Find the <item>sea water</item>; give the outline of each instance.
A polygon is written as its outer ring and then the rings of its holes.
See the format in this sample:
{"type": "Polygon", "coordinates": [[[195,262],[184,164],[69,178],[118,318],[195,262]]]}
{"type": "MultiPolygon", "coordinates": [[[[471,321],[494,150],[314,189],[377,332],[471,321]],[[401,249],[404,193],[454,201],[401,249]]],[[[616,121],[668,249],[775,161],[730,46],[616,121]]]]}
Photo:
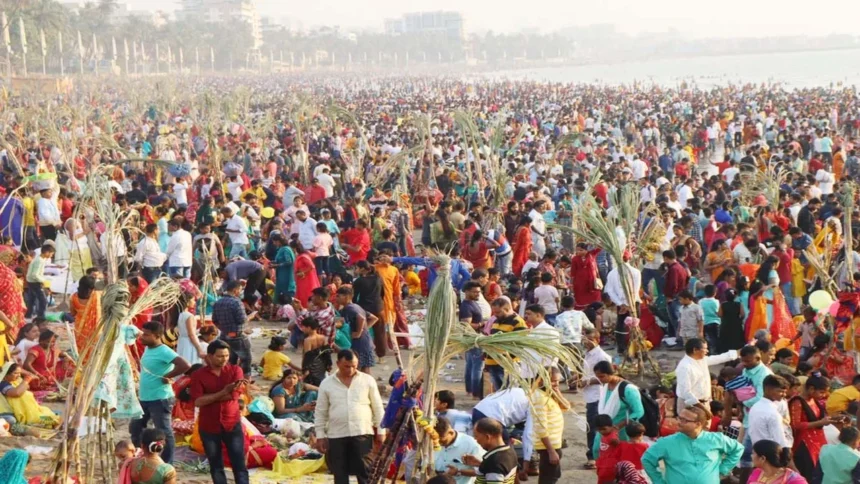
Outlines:
{"type": "Polygon", "coordinates": [[[826,87],[831,85],[860,85],[860,49],[842,49],[760,54],[692,57],[612,63],[597,63],[499,71],[488,74],[488,76],[540,81],[593,83],[613,85],[638,83],[642,85],[657,84],[667,86],[674,86],[684,82],[703,88],[748,83],[777,83],[788,88],[826,87]]]}

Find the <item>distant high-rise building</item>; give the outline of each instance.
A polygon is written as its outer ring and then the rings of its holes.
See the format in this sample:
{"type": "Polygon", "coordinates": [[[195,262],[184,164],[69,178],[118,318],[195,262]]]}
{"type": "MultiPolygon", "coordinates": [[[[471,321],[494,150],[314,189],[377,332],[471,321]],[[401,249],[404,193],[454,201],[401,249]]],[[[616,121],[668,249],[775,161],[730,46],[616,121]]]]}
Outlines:
{"type": "Polygon", "coordinates": [[[409,13],[400,18],[394,19],[386,19],[384,23],[385,32],[389,35],[412,34],[443,34],[451,40],[460,41],[465,39],[464,21],[462,16],[459,12],[443,11],[425,12],[409,13]]]}
{"type": "Polygon", "coordinates": [[[222,22],[235,19],[250,23],[253,40],[253,47],[256,49],[262,46],[262,33],[260,17],[257,7],[256,0],[181,0],[181,8],[177,13],[177,17],[191,21],[222,22]]]}

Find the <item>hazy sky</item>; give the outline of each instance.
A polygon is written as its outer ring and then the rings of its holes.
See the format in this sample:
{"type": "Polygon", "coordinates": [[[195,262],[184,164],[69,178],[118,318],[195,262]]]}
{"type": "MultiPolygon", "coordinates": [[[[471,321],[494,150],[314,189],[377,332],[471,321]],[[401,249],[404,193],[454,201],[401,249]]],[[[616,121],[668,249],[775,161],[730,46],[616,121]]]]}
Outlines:
{"type": "MultiPolygon", "coordinates": [[[[752,37],[778,35],[822,35],[841,33],[856,35],[857,31],[853,22],[838,19],[856,19],[860,14],[860,2],[853,0],[816,0],[814,4],[792,0],[777,3],[759,0],[692,1],[688,0],[595,0],[591,1],[549,0],[530,2],[506,0],[436,0],[429,3],[399,0],[312,0],[305,2],[290,0],[256,0],[262,16],[288,17],[301,21],[306,28],[322,25],[338,25],[345,28],[364,28],[381,29],[385,18],[398,16],[408,12],[430,10],[456,10],[464,15],[467,32],[493,30],[499,32],[517,31],[528,27],[547,32],[569,26],[611,23],[623,31],[631,33],[662,31],[672,27],[689,36],[752,37]]],[[[127,2],[132,9],[154,9],[175,10],[180,0],[119,0],[127,2]]]]}

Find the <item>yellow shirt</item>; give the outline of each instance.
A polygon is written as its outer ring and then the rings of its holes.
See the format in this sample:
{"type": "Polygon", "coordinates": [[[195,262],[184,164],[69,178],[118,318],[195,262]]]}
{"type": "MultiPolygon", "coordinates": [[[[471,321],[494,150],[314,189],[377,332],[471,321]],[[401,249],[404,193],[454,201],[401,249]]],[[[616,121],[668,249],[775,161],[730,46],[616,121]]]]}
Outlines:
{"type": "MultiPolygon", "coordinates": [[[[556,401],[548,394],[542,390],[536,390],[532,393],[531,400],[532,404],[529,417],[531,421],[531,440],[535,450],[546,450],[546,446],[542,440],[544,438],[549,438],[550,443],[554,449],[562,449],[562,439],[564,428],[564,418],[562,410],[556,401]]],[[[527,419],[526,427],[529,428],[529,423],[527,419]]]]}
{"type": "Polygon", "coordinates": [[[291,360],[288,356],[278,351],[266,350],[262,356],[263,370],[262,377],[267,380],[275,381],[281,378],[283,374],[283,367],[289,364],[291,360]]]}
{"type": "Polygon", "coordinates": [[[35,218],[35,200],[31,197],[25,197],[21,199],[24,209],[24,219],[23,217],[24,226],[29,227],[35,227],[36,223],[35,218]]]}
{"type": "MultiPolygon", "coordinates": [[[[243,202],[248,194],[254,194],[260,202],[261,202],[267,199],[267,196],[265,192],[261,187],[257,187],[256,189],[250,188],[241,193],[240,198],[243,202]]],[[[234,201],[237,202],[239,201],[234,201]]]]}
{"type": "Polygon", "coordinates": [[[831,392],[826,404],[828,415],[832,416],[837,414],[846,412],[851,402],[860,400],[860,393],[854,385],[850,385],[831,392]]]}

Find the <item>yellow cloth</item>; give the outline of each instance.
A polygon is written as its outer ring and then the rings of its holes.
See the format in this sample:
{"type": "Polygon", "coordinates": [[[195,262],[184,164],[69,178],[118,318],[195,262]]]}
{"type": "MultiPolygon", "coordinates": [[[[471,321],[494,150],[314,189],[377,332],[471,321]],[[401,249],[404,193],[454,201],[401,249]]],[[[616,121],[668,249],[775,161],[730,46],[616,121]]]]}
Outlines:
{"type": "Polygon", "coordinates": [[[851,402],[856,401],[860,398],[860,391],[852,385],[850,385],[831,392],[826,404],[828,415],[834,415],[846,412],[851,402]]]}
{"type": "Polygon", "coordinates": [[[278,351],[266,350],[262,357],[263,372],[262,377],[267,380],[275,381],[280,379],[283,374],[283,367],[289,364],[291,360],[287,355],[278,351]]]}
{"type": "MultiPolygon", "coordinates": [[[[26,391],[21,397],[7,397],[6,401],[12,409],[15,417],[18,423],[28,425],[38,425],[46,427],[52,427],[59,423],[59,417],[53,411],[46,407],[39,405],[31,391],[26,391]]],[[[23,382],[19,379],[14,385],[16,387],[23,382]]]]}
{"type": "Polygon", "coordinates": [[[420,279],[417,274],[413,271],[406,271],[404,278],[410,296],[417,295],[421,295],[421,283],[420,279]]]}
{"type": "Polygon", "coordinates": [[[825,224],[825,226],[814,239],[813,244],[820,254],[823,254],[826,248],[834,252],[840,248],[842,244],[842,238],[840,234],[833,230],[833,227],[829,224],[825,224]]]}
{"type": "MultiPolygon", "coordinates": [[[[7,336],[3,333],[0,337],[0,366],[4,365],[7,361],[11,361],[12,357],[10,349],[7,340],[7,336]]],[[[4,332],[8,330],[7,325],[0,320],[0,331],[4,332]]]]}
{"type": "Polygon", "coordinates": [[[542,440],[544,438],[548,438],[553,448],[558,449],[562,448],[562,440],[564,428],[564,418],[563,413],[557,402],[549,395],[542,390],[536,390],[532,393],[531,400],[531,408],[533,424],[531,434],[531,440],[534,444],[534,450],[546,450],[546,446],[542,440]]]}
{"type": "Polygon", "coordinates": [[[855,316],[852,320],[851,324],[845,332],[843,345],[845,351],[856,351],[860,346],[860,330],[860,317],[855,316]]]}
{"type": "Polygon", "coordinates": [[[33,198],[28,196],[21,199],[24,209],[24,213],[23,222],[26,227],[35,227],[36,223],[35,218],[35,202],[33,198]]]}
{"type": "Polygon", "coordinates": [[[251,194],[255,195],[260,202],[261,202],[267,199],[267,196],[265,192],[262,187],[257,187],[256,189],[250,188],[241,193],[240,198],[244,202],[246,195],[251,194]]]}
{"type": "Polygon", "coordinates": [[[804,268],[801,262],[797,258],[793,258],[792,261],[791,271],[792,283],[792,297],[801,298],[806,295],[806,285],[804,279],[804,268]]]}

